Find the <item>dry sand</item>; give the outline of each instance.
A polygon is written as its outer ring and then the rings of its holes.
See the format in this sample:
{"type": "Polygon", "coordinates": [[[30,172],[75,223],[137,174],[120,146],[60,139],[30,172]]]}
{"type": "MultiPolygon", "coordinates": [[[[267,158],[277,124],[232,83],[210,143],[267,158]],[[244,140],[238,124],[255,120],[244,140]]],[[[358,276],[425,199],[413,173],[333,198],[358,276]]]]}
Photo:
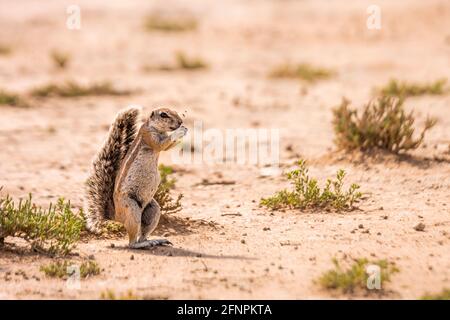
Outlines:
{"type": "MultiPolygon", "coordinates": [[[[183,210],[175,215],[181,220],[171,228],[158,231],[173,242],[175,246],[144,251],[131,251],[126,248],[127,239],[92,239],[80,242],[75,251],[79,259],[93,255],[104,270],[100,276],[82,281],[80,290],[69,290],[64,281],[47,279],[38,268],[52,259],[21,249],[23,243],[19,239],[6,238],[7,245],[16,249],[0,251],[0,299],[99,298],[103,290],[112,289],[118,294],[132,290],[136,295],[158,298],[226,298],[273,299],[348,298],[343,295],[322,290],[312,281],[332,266],[331,257],[387,259],[396,263],[401,271],[392,277],[382,298],[412,299],[450,287],[450,96],[430,96],[408,99],[405,106],[417,114],[418,125],[422,125],[427,115],[436,116],[439,121],[426,137],[424,146],[403,158],[387,155],[368,158],[334,152],[331,109],[346,95],[358,107],[371,97],[373,87],[383,85],[392,77],[414,81],[429,81],[450,76],[450,3],[445,0],[377,1],[382,10],[382,30],[376,31],[365,28],[369,1],[148,1],[80,1],[83,27],[78,32],[65,28],[67,1],[0,1],[0,41],[12,47],[11,55],[0,55],[0,79],[2,88],[25,94],[35,86],[72,79],[85,83],[109,79],[120,89],[137,89],[137,94],[121,97],[51,98],[32,101],[33,107],[26,109],[0,106],[0,185],[3,193],[17,198],[32,193],[36,202],[45,206],[64,195],[77,208],[82,207],[82,187],[92,159],[117,111],[130,104],[144,105],[146,113],[157,106],[169,106],[180,112],[187,110],[186,124],[191,128],[195,120],[201,120],[205,128],[281,128],[281,168],[288,169],[299,156],[308,160],[311,174],[323,181],[341,167],[348,172],[347,181],[358,183],[369,196],[355,212],[343,213],[271,212],[258,206],[259,199],[288,186],[283,176],[261,177],[259,167],[239,164],[179,165],[175,175],[178,180],[175,192],[184,194],[183,210]],[[335,78],[308,86],[293,80],[273,80],[266,76],[272,67],[285,61],[306,62],[335,69],[338,73],[335,78]],[[199,30],[185,33],[147,33],[142,26],[144,17],[154,9],[187,12],[198,17],[199,30]],[[176,50],[203,57],[211,66],[206,71],[143,72],[143,66],[170,63],[176,50]],[[67,70],[56,70],[48,54],[55,49],[70,53],[71,60],[67,70]],[[197,185],[202,179],[236,181],[233,185],[197,185]],[[420,221],[426,225],[424,233],[412,229],[420,221]]],[[[170,155],[163,155],[161,161],[170,165],[170,155]]]]}

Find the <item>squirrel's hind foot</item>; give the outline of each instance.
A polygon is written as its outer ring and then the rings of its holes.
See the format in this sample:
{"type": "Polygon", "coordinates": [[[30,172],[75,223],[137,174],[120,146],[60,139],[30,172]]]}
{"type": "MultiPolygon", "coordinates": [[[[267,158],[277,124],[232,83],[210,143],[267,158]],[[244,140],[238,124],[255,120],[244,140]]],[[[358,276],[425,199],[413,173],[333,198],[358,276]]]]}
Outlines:
{"type": "Polygon", "coordinates": [[[133,243],[128,246],[132,249],[142,249],[149,248],[157,246],[162,246],[171,245],[173,244],[169,241],[165,239],[155,239],[151,240],[146,240],[138,242],[133,243]]]}

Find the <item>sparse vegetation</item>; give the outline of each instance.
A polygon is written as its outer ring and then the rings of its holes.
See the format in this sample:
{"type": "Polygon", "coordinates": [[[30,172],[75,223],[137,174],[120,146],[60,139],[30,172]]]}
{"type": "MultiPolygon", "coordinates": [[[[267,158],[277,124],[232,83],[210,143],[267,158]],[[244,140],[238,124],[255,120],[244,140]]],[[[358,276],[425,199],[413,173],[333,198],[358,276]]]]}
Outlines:
{"type": "Polygon", "coordinates": [[[79,238],[84,222],[80,215],[73,213],[70,206],[70,202],[66,201],[61,197],[55,205],[50,204],[49,208],[45,210],[33,203],[31,195],[25,200],[21,199],[17,205],[9,196],[0,199],[0,238],[13,237],[19,237],[29,242],[34,250],[54,254],[68,254],[74,247],[79,238]]]}
{"type": "Polygon", "coordinates": [[[129,290],[124,293],[119,294],[119,295],[115,293],[115,291],[111,289],[110,289],[103,291],[100,296],[100,299],[107,300],[167,300],[168,297],[164,296],[152,296],[146,295],[140,296],[137,294],[132,291],[134,290],[129,290]]]}
{"type": "Polygon", "coordinates": [[[197,22],[194,18],[190,17],[165,17],[161,15],[152,14],[145,18],[145,29],[148,31],[176,32],[183,32],[195,30],[197,27],[197,22]]]}
{"type": "Polygon", "coordinates": [[[69,63],[70,57],[67,53],[65,53],[58,51],[53,51],[50,56],[55,66],[59,69],[65,69],[69,63]]]}
{"type": "Polygon", "coordinates": [[[337,259],[333,259],[334,269],[325,272],[318,278],[317,283],[325,289],[334,290],[339,290],[346,294],[350,294],[355,293],[356,290],[361,290],[368,293],[372,292],[376,292],[379,290],[373,289],[368,289],[367,282],[369,275],[366,270],[368,265],[377,265],[380,269],[380,282],[382,287],[391,280],[391,276],[400,270],[395,265],[384,260],[380,260],[371,262],[365,258],[355,259],[353,264],[344,269],[338,261],[337,259]]]}
{"type": "Polygon", "coordinates": [[[185,53],[181,52],[177,52],[176,55],[177,66],[181,69],[190,69],[188,70],[196,69],[200,69],[207,68],[207,65],[202,59],[198,58],[194,58],[188,57],[185,53]]]}
{"type": "Polygon", "coordinates": [[[435,294],[427,294],[421,297],[422,300],[450,300],[450,289],[446,288],[447,289],[442,290],[442,292],[435,294]]]}
{"type": "Polygon", "coordinates": [[[390,97],[381,97],[368,103],[364,108],[361,116],[358,116],[358,112],[349,108],[350,102],[344,98],[341,105],[333,110],[334,114],[333,124],[335,133],[335,142],[338,147],[345,149],[356,149],[367,150],[377,148],[387,150],[394,153],[398,153],[409,150],[418,148],[424,140],[425,133],[435,125],[436,119],[427,118],[423,129],[417,138],[413,138],[415,119],[413,113],[406,114],[403,105],[403,100],[390,97]]]}
{"type": "Polygon", "coordinates": [[[62,85],[50,84],[36,88],[32,90],[31,95],[35,97],[45,98],[46,97],[60,97],[67,98],[87,96],[95,96],[110,95],[114,96],[127,95],[131,94],[131,91],[125,90],[120,90],[115,88],[110,82],[106,82],[96,83],[86,86],[77,83],[72,81],[69,81],[62,85]]]}
{"type": "Polygon", "coordinates": [[[427,95],[440,95],[444,94],[450,90],[445,87],[447,79],[440,79],[433,82],[427,83],[411,83],[403,81],[403,82],[393,79],[391,79],[387,85],[381,88],[376,90],[380,95],[385,96],[393,96],[401,98],[405,98],[414,96],[427,95]]]}
{"type": "Polygon", "coordinates": [[[182,194],[179,194],[175,200],[169,192],[175,187],[176,179],[169,177],[173,174],[173,170],[171,167],[161,164],[159,167],[160,177],[161,175],[161,181],[157,191],[154,198],[160,206],[162,212],[168,214],[177,212],[181,210],[181,200],[183,196],[182,194]]]}
{"type": "Polygon", "coordinates": [[[30,105],[24,99],[20,97],[20,95],[3,90],[0,89],[0,105],[7,105],[15,107],[27,107],[30,105]]]}
{"type": "Polygon", "coordinates": [[[305,160],[298,161],[298,168],[287,173],[287,177],[293,186],[293,191],[283,190],[268,198],[263,198],[260,204],[274,210],[282,208],[303,209],[320,209],[341,211],[342,210],[352,210],[354,204],[362,197],[362,193],[357,190],[361,187],[356,184],[352,184],[347,191],[343,190],[345,171],[341,170],[337,171],[336,180],[328,179],[324,188],[320,188],[316,179],[309,177],[308,171],[305,160]]]}
{"type": "MultiPolygon", "coordinates": [[[[55,278],[66,279],[71,276],[69,267],[74,265],[77,266],[79,265],[75,262],[65,260],[63,261],[59,261],[43,266],[41,266],[40,271],[44,273],[48,277],[55,278]]],[[[82,262],[79,266],[80,274],[80,278],[84,279],[100,274],[101,271],[98,263],[92,260],[88,260],[90,261],[82,262]]]]}
{"type": "Polygon", "coordinates": [[[0,55],[9,55],[12,51],[10,47],[2,44],[0,44],[0,55]]]}
{"type": "Polygon", "coordinates": [[[328,79],[335,75],[335,72],[332,70],[315,66],[305,63],[295,65],[287,63],[276,67],[270,72],[269,76],[273,78],[295,78],[309,82],[314,82],[320,80],[328,79]]]}
{"type": "Polygon", "coordinates": [[[189,57],[183,52],[180,51],[175,53],[175,61],[176,61],[174,65],[164,64],[157,66],[144,66],[143,71],[167,71],[188,70],[196,70],[208,68],[207,63],[202,60],[202,59],[198,57],[192,58],[194,57],[189,57]]]}

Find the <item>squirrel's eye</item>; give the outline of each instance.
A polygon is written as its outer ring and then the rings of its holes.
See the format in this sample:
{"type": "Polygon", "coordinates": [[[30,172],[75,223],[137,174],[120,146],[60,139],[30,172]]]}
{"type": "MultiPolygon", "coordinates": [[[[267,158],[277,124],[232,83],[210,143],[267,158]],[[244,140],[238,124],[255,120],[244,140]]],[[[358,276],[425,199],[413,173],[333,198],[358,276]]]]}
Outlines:
{"type": "Polygon", "coordinates": [[[168,114],[164,112],[161,112],[160,115],[162,118],[169,118],[168,114]]]}

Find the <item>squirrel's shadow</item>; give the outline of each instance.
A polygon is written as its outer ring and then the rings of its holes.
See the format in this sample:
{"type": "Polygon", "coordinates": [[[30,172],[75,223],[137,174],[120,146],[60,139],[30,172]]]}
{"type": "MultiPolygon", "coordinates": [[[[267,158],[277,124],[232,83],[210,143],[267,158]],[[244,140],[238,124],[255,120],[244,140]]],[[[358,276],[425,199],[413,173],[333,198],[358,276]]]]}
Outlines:
{"type": "Polygon", "coordinates": [[[114,250],[126,250],[137,254],[141,253],[142,254],[148,254],[158,256],[184,257],[196,257],[200,258],[221,259],[231,259],[252,260],[256,260],[256,258],[249,257],[236,255],[219,255],[207,254],[196,251],[194,251],[177,247],[169,246],[160,246],[144,249],[131,249],[127,247],[115,247],[114,250]]]}

